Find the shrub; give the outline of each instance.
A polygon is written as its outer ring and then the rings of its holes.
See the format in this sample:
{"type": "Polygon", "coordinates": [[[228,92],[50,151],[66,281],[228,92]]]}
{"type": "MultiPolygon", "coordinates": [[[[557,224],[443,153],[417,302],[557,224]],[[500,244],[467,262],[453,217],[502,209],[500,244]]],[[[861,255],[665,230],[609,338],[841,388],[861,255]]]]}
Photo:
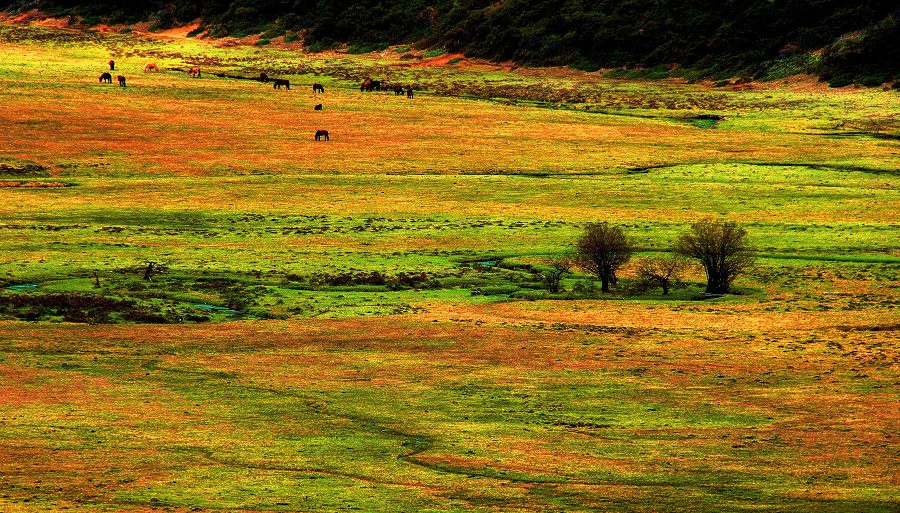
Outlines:
{"type": "Polygon", "coordinates": [[[574,263],[572,258],[568,256],[552,258],[546,261],[548,268],[541,273],[546,284],[549,292],[554,293],[558,293],[561,289],[560,284],[563,276],[569,273],[574,263]]]}
{"type": "Polygon", "coordinates": [[[595,283],[591,280],[582,280],[577,282],[573,287],[572,292],[577,295],[585,297],[596,297],[599,291],[598,290],[595,283]]]}
{"type": "Polygon", "coordinates": [[[637,273],[639,280],[639,284],[648,288],[657,286],[663,289],[663,295],[668,295],[671,288],[680,283],[682,276],[688,265],[686,260],[676,255],[668,258],[653,258],[649,257],[641,259],[637,265],[637,273]]]}

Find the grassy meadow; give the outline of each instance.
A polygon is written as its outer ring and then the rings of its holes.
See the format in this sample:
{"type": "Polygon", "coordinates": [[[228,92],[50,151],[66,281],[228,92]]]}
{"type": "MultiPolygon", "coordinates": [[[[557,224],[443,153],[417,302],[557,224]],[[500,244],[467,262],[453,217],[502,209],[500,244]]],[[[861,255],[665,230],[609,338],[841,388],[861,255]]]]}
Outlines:
{"type": "Polygon", "coordinates": [[[469,61],[401,59],[400,51],[361,55],[305,54],[287,45],[264,47],[160,35],[81,31],[0,22],[0,398],[0,512],[535,511],[584,512],[896,512],[900,506],[900,350],[896,341],[900,323],[900,94],[878,89],[830,89],[805,77],[733,86],[619,79],[564,69],[519,68],[469,61]],[[695,268],[673,294],[629,291],[634,266],[626,268],[619,288],[601,295],[585,273],[566,276],[562,294],[547,294],[538,274],[545,259],[570,251],[586,222],[607,221],[623,226],[642,256],[665,254],[692,222],[708,218],[734,220],[746,228],[759,258],[728,297],[704,298],[703,271],[695,268]],[[416,86],[415,98],[358,90],[368,76],[416,86]],[[110,57],[129,82],[126,88],[97,82],[110,57]],[[250,79],[262,72],[292,81],[290,92],[250,79]],[[193,80],[183,70],[200,65],[204,76],[193,80]],[[330,131],[330,142],[314,141],[318,128],[330,131]],[[142,73],[147,62],[158,62],[161,73],[142,73]],[[149,261],[159,272],[143,279],[149,261]]]}

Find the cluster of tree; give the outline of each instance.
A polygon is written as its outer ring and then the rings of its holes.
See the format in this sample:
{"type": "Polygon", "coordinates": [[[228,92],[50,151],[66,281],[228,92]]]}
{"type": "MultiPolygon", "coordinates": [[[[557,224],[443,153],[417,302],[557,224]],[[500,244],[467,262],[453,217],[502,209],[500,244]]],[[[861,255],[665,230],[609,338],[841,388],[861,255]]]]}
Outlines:
{"type": "Polygon", "coordinates": [[[214,35],[241,34],[261,32],[307,31],[307,43],[321,47],[342,42],[369,48],[391,44],[420,42],[495,60],[509,60],[536,65],[571,65],[586,69],[618,67],[667,67],[677,65],[692,70],[693,76],[766,76],[770,64],[795,53],[828,48],[818,71],[836,81],[859,81],[871,83],[880,78],[897,78],[897,25],[900,14],[896,0],[673,0],[503,0],[397,0],[389,2],[380,0],[213,0],[205,2],[182,0],[17,0],[0,2],[0,8],[19,9],[35,5],[50,12],[69,13],[114,21],[131,21],[149,18],[164,26],[201,18],[214,35]]]}
{"type": "MultiPolygon", "coordinates": [[[[729,291],[735,278],[749,269],[753,261],[745,230],[733,222],[706,220],[692,225],[689,231],[681,235],[676,242],[673,256],[660,258],[646,257],[637,261],[636,274],[642,287],[660,287],[666,295],[674,285],[679,283],[691,260],[698,262],[704,269],[707,279],[706,293],[723,294],[729,291]]],[[[604,223],[589,223],[577,241],[575,254],[551,259],[543,275],[549,291],[555,293],[560,291],[562,278],[576,266],[596,276],[601,282],[601,292],[607,292],[618,283],[617,273],[633,256],[634,246],[620,227],[604,223]]]]}

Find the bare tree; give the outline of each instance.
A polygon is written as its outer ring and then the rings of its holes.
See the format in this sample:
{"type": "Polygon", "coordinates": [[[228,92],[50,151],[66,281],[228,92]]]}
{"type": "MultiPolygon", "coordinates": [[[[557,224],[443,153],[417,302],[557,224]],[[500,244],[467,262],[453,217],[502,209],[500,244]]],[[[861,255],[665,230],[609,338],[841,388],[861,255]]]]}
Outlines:
{"type": "Polygon", "coordinates": [[[550,293],[560,293],[560,283],[563,276],[571,271],[573,264],[572,258],[568,256],[549,258],[546,262],[549,268],[541,273],[550,293]]]}
{"type": "Polygon", "coordinates": [[[704,267],[707,277],[707,285],[706,292],[717,294],[727,293],[734,279],[751,267],[753,260],[746,239],[746,231],[734,222],[726,222],[715,220],[705,220],[692,225],[690,231],[679,237],[676,246],[676,253],[698,260],[704,267]]]}
{"type": "Polygon", "coordinates": [[[608,292],[610,283],[616,284],[616,271],[624,265],[631,257],[633,250],[631,245],[621,228],[604,223],[589,223],[577,243],[579,266],[597,276],[601,281],[601,292],[608,292]]]}
{"type": "Polygon", "coordinates": [[[682,276],[688,265],[688,261],[678,255],[666,258],[655,258],[649,257],[639,260],[636,271],[638,276],[645,284],[658,286],[662,288],[664,295],[668,295],[671,287],[680,282],[682,276]]]}

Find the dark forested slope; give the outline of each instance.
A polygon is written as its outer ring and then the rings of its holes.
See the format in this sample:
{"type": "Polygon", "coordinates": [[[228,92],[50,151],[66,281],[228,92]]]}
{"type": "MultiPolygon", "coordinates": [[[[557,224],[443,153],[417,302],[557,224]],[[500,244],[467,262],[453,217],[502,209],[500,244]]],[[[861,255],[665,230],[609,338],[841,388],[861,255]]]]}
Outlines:
{"type": "Polygon", "coordinates": [[[264,33],[274,36],[290,31],[305,31],[306,43],[320,48],[344,42],[359,48],[375,48],[390,44],[418,42],[480,57],[538,65],[570,65],[584,69],[619,67],[655,68],[664,73],[676,64],[688,76],[734,76],[763,77],[811,69],[836,85],[857,82],[873,85],[900,78],[900,9],[896,0],[507,0],[492,1],[480,0],[216,0],[199,3],[188,0],[105,0],[90,2],[79,0],[47,0],[27,2],[19,1],[5,4],[6,9],[39,8],[50,13],[75,14],[94,21],[123,22],[151,19],[162,27],[200,18],[213,35],[264,33]]]}

